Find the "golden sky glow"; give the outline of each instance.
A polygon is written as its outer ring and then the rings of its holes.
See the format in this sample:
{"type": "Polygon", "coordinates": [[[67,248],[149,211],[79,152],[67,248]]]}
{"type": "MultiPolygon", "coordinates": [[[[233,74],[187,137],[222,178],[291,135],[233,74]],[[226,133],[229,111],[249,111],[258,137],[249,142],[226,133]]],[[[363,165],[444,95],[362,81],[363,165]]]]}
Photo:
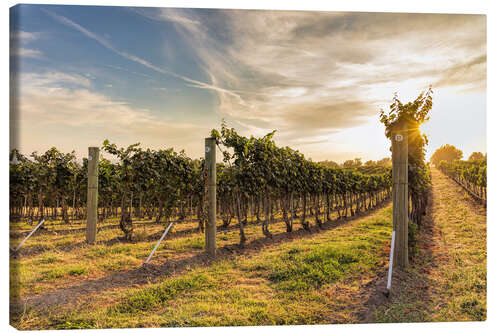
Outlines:
{"type": "Polygon", "coordinates": [[[12,55],[19,59],[13,71],[13,108],[17,113],[18,145],[24,153],[56,146],[64,151],[76,150],[79,156],[85,155],[89,145],[100,145],[105,138],[122,146],[140,141],[144,147],[185,149],[191,157],[203,156],[203,138],[224,119],[244,135],[263,135],[277,128],[276,142],[298,149],[313,160],[378,159],[389,155],[389,143],[377,118],[380,108],[387,108],[395,91],[404,102],[413,99],[431,83],[435,92],[431,121],[422,128],[430,137],[429,152],[446,143],[453,144],[464,151],[466,157],[473,151],[486,151],[486,17],[482,15],[404,14],[374,13],[172,9],[150,8],[94,8],[47,6],[20,6],[17,11],[36,20],[20,20],[20,24],[11,26],[12,55]],[[58,52],[58,60],[51,52],[58,52]]]}

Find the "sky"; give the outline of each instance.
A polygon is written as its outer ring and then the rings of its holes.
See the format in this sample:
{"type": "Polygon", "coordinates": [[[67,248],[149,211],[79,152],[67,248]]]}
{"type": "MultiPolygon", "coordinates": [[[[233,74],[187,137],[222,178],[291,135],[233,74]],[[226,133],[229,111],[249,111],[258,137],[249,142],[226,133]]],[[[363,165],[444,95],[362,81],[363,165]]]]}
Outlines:
{"type": "Polygon", "coordinates": [[[410,101],[431,84],[434,91],[433,108],[428,122],[421,129],[429,136],[428,157],[441,145],[451,144],[462,150],[466,158],[474,151],[486,152],[486,15],[284,11],[35,5],[17,5],[10,10],[11,88],[11,148],[17,147],[23,153],[42,152],[53,146],[65,152],[75,151],[78,157],[86,156],[88,146],[101,146],[105,138],[122,147],[139,141],[143,147],[184,149],[189,156],[196,158],[204,155],[204,140],[213,128],[219,128],[222,120],[245,136],[261,136],[276,129],[275,139],[277,144],[297,149],[313,160],[333,160],[339,162],[357,157],[363,160],[376,160],[390,155],[390,144],[378,119],[380,109],[388,109],[395,92],[404,103],[410,101]]]}

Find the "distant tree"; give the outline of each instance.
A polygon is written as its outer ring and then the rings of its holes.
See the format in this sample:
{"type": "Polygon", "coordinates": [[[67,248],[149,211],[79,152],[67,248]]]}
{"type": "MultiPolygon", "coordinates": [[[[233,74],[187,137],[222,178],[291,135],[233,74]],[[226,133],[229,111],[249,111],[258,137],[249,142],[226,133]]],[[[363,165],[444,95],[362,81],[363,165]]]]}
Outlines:
{"type": "Polygon", "coordinates": [[[365,162],[364,165],[365,166],[376,166],[377,164],[376,162],[372,160],[369,160],[365,162]]]}
{"type": "Polygon", "coordinates": [[[324,160],[326,161],[320,161],[319,164],[320,164],[327,167],[338,168],[340,167],[338,163],[334,161],[324,160]]]}
{"type": "Polygon", "coordinates": [[[392,159],[390,157],[386,157],[381,159],[376,162],[377,166],[391,166],[392,164],[392,159]]]}
{"type": "Polygon", "coordinates": [[[452,161],[461,159],[463,156],[463,152],[454,146],[452,145],[446,144],[437,149],[434,153],[431,158],[431,162],[436,166],[440,163],[439,162],[444,160],[450,162],[452,161]]]}
{"type": "Polygon", "coordinates": [[[356,158],[353,160],[346,160],[343,164],[342,166],[345,168],[354,168],[362,166],[361,158],[356,158]]]}
{"type": "Polygon", "coordinates": [[[486,157],[485,155],[480,152],[474,152],[469,156],[468,160],[470,161],[474,160],[478,160],[485,159],[486,157]]]}

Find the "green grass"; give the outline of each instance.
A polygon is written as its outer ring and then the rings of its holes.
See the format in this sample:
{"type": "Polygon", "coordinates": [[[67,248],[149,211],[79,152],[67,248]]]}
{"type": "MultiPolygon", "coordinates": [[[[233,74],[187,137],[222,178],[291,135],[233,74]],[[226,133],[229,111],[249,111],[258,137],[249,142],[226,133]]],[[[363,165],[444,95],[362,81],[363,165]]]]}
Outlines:
{"type": "MultiPolygon", "coordinates": [[[[429,214],[434,223],[434,248],[430,255],[421,250],[416,256],[414,265],[410,270],[404,291],[396,294],[390,305],[375,309],[376,318],[377,322],[452,321],[486,321],[486,211],[481,207],[470,203],[468,198],[458,194],[458,187],[434,168],[432,175],[434,192],[434,208],[429,214]],[[416,286],[414,281],[421,281],[421,285],[416,286]],[[438,262],[433,266],[433,261],[438,262]]],[[[417,244],[421,247],[425,246],[425,240],[421,236],[417,244]]]]}
{"type": "MultiPolygon", "coordinates": [[[[108,292],[94,296],[91,303],[84,303],[68,311],[57,311],[45,316],[32,309],[27,311],[23,320],[17,318],[16,327],[34,327],[23,323],[36,319],[40,328],[96,327],[100,328],[121,327],[161,327],[313,324],[328,323],[335,319],[344,322],[356,322],[356,302],[348,295],[359,293],[360,281],[376,278],[376,272],[387,259],[384,251],[390,241],[392,211],[390,207],[379,211],[375,214],[322,233],[265,248],[251,256],[239,256],[214,262],[207,267],[194,267],[181,274],[141,287],[130,288],[124,291],[108,292]],[[342,288],[349,293],[336,293],[334,288],[342,288]]],[[[173,246],[186,242],[185,246],[195,246],[204,240],[196,237],[180,239],[173,246]]],[[[229,231],[225,236],[233,240],[229,231]]],[[[125,255],[127,251],[119,251],[119,255],[125,255]]]]}
{"type": "Polygon", "coordinates": [[[78,276],[86,274],[90,269],[89,267],[80,265],[70,265],[68,266],[60,266],[52,267],[44,272],[43,270],[40,280],[45,281],[53,281],[64,277],[73,276],[78,276]]]}
{"type": "Polygon", "coordinates": [[[185,294],[217,287],[219,285],[214,281],[213,276],[206,274],[201,273],[197,274],[191,274],[167,280],[153,287],[143,289],[132,293],[128,296],[118,305],[110,309],[109,313],[114,313],[114,312],[130,314],[144,312],[152,310],[168,303],[167,302],[184,293],[185,294]]]}
{"type": "MultiPolygon", "coordinates": [[[[57,284],[52,283],[55,279],[60,283],[66,283],[68,278],[75,283],[77,277],[84,279],[99,278],[114,272],[139,268],[150,253],[165,228],[164,224],[153,224],[146,227],[142,226],[136,227],[135,234],[139,235],[133,242],[129,243],[117,241],[117,237],[124,236],[120,229],[108,229],[99,231],[97,237],[98,243],[92,246],[85,244],[85,232],[66,234],[36,234],[28,240],[20,251],[21,257],[12,259],[10,264],[11,270],[16,272],[16,281],[10,287],[14,300],[19,297],[57,289],[57,284]],[[79,275],[71,275],[59,272],[57,268],[77,263],[92,268],[79,275]],[[145,235],[158,235],[148,241],[145,235]],[[115,241],[109,245],[104,242],[115,241]]],[[[195,254],[204,251],[204,235],[199,233],[193,233],[165,239],[155,253],[151,263],[159,263],[195,254]]],[[[237,228],[216,234],[218,246],[237,244],[239,240],[239,232],[237,228]]],[[[246,235],[249,242],[262,237],[261,226],[253,224],[245,228],[246,235]]],[[[185,230],[198,227],[197,222],[175,223],[170,232],[185,230]]],[[[270,232],[275,233],[284,233],[284,222],[270,225],[270,232]]],[[[19,243],[20,239],[11,239],[11,245],[15,246],[19,243]]],[[[300,227],[295,224],[295,229],[300,227]]]]}
{"type": "MultiPolygon", "coordinates": [[[[142,285],[131,285],[127,288],[112,288],[86,295],[77,304],[53,306],[45,310],[30,308],[11,314],[12,325],[19,329],[48,329],[214,326],[321,324],[359,322],[359,311],[366,310],[366,284],[379,278],[378,273],[386,270],[392,226],[392,208],[388,207],[330,230],[299,239],[292,240],[213,262],[206,266],[192,266],[142,285]]],[[[372,308],[375,322],[465,321],[486,319],[486,216],[467,205],[456,189],[434,170],[433,175],[435,201],[433,210],[427,213],[433,218],[432,241],[420,235],[417,240],[414,262],[388,303],[372,308]]],[[[138,269],[157,241],[145,237],[154,233],[159,237],[165,225],[153,225],[146,228],[138,227],[137,239],[132,243],[84,245],[67,252],[58,250],[55,244],[81,242],[85,234],[55,235],[41,235],[29,240],[27,248],[49,248],[44,252],[31,254],[11,261],[11,269],[17,271],[19,280],[10,287],[21,296],[54,290],[60,285],[73,286],[81,281],[103,277],[121,270],[138,269]]],[[[165,240],[158,249],[152,263],[158,265],[168,260],[187,259],[203,251],[204,235],[195,233],[165,240]]],[[[218,246],[237,244],[239,240],[238,230],[229,230],[217,234],[218,246]]],[[[99,231],[98,240],[111,241],[122,234],[118,229],[99,231]]],[[[263,237],[259,225],[249,225],[245,230],[249,241],[263,237]]],[[[197,227],[196,222],[174,225],[174,231],[197,227]]],[[[283,233],[284,223],[269,225],[272,233],[283,233]]]]}

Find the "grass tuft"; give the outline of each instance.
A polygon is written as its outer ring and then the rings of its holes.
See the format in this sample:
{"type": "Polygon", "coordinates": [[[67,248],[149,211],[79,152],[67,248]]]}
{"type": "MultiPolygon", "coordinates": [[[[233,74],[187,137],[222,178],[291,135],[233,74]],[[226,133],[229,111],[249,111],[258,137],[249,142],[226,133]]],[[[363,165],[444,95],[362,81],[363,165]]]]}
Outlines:
{"type": "Polygon", "coordinates": [[[123,301],[115,307],[110,308],[110,313],[116,312],[121,313],[137,313],[147,311],[164,304],[168,301],[182,293],[187,293],[207,289],[215,286],[215,282],[212,278],[205,274],[191,274],[189,275],[167,280],[160,284],[152,288],[147,288],[133,292],[123,301]]]}

